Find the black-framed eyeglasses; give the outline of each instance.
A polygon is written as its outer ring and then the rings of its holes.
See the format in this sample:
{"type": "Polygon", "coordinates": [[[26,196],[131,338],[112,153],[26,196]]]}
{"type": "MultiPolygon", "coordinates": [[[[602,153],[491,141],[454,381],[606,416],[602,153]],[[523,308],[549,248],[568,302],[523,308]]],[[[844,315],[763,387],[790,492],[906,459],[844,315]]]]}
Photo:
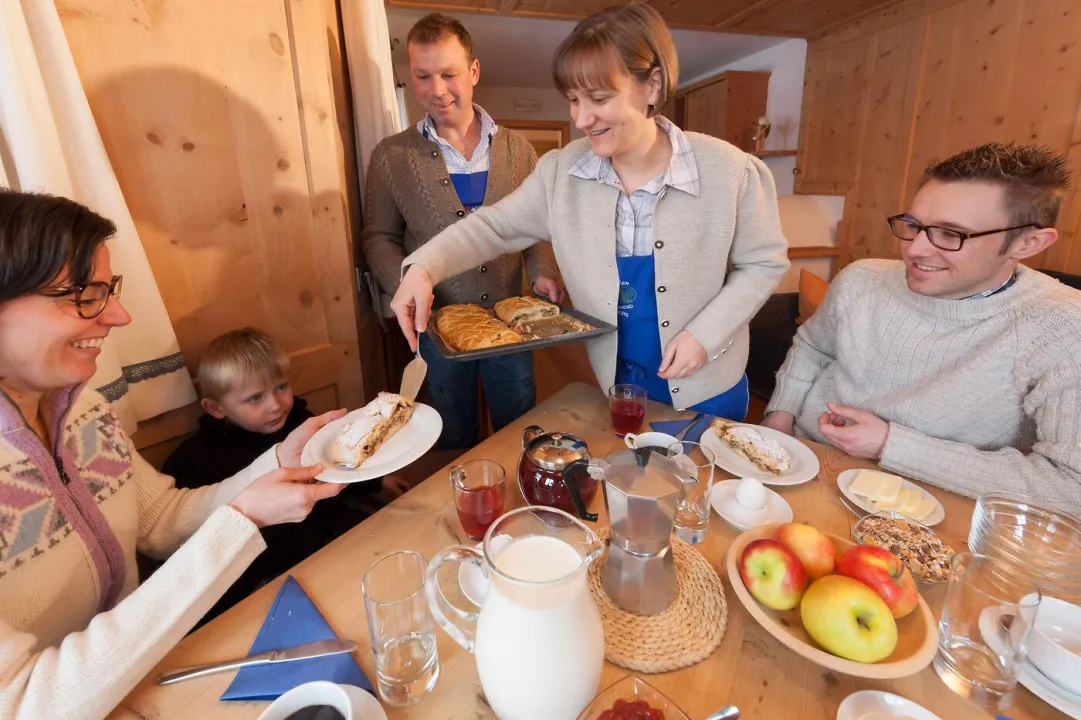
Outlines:
{"type": "Polygon", "coordinates": [[[1028,223],[1005,228],[976,232],[965,232],[943,227],[922,224],[903,214],[886,218],[893,234],[901,240],[912,241],[922,232],[926,233],[928,240],[933,246],[946,251],[957,251],[961,250],[965,241],[969,239],[1025,228],[1040,228],[1038,224],[1028,223]]]}
{"type": "Polygon", "coordinates": [[[57,288],[40,294],[47,296],[59,298],[69,295],[74,295],[73,301],[79,316],[85,319],[92,319],[103,313],[111,296],[119,298],[122,290],[123,275],[114,275],[109,282],[97,281],[83,285],[57,288]]]}

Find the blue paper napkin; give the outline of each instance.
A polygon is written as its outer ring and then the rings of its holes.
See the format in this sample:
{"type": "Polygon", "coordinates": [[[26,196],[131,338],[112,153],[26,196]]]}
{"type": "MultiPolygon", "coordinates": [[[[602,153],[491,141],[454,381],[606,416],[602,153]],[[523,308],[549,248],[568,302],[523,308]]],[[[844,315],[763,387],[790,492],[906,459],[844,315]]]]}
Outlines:
{"type": "MultiPolygon", "coordinates": [[[[319,680],[357,686],[374,693],[371,683],[360,668],[350,652],[336,655],[265,665],[242,668],[222,696],[223,701],[273,700],[295,687],[305,683],[319,680]]],[[[264,622],[249,651],[249,656],[272,650],[278,650],[305,643],[339,638],[305,592],[292,576],[288,576],[279,591],[264,622]]]]}
{"type": "MultiPolygon", "coordinates": [[[[685,428],[694,416],[688,418],[672,421],[658,421],[650,423],[652,430],[675,436],[685,428]]],[[[702,435],[714,418],[707,414],[695,423],[683,439],[688,442],[699,442],[702,435]]]]}

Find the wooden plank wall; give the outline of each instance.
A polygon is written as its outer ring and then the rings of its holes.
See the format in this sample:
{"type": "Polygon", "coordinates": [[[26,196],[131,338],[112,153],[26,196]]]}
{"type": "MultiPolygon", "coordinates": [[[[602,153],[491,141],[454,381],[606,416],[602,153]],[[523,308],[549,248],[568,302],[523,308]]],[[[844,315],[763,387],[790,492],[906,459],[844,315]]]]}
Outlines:
{"type": "MultiPolygon", "coordinates": [[[[57,0],[58,11],[94,115],[139,232],[189,368],[194,368],[206,343],[221,332],[251,324],[269,331],[294,358],[294,390],[309,397],[315,410],[362,405],[367,394],[358,349],[358,298],[353,286],[354,222],[359,220],[351,118],[335,0],[229,0],[57,0]]],[[[140,447],[168,444],[192,428],[199,411],[191,407],[143,423],[135,439],[140,447]]],[[[374,316],[361,307],[360,323],[375,326],[374,316]]]]}
{"type": "Polygon", "coordinates": [[[797,164],[796,192],[846,195],[839,267],[861,257],[897,257],[897,244],[883,218],[906,208],[925,165],[959,150],[993,140],[1040,143],[1069,154],[1076,179],[1059,218],[1060,242],[1030,262],[1037,267],[1081,273],[1081,244],[1078,227],[1081,216],[1081,4],[1076,0],[909,0],[824,35],[810,37],[797,164]]]}

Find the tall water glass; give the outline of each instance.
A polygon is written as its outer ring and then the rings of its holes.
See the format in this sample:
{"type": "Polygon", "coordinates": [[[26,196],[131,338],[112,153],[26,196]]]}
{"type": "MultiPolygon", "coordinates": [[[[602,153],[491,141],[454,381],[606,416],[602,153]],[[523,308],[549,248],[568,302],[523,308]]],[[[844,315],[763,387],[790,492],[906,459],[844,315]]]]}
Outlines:
{"type": "Polygon", "coordinates": [[[714,481],[714,454],[710,449],[698,443],[688,441],[673,443],[667,450],[669,456],[675,458],[683,473],[682,477],[684,481],[675,516],[673,532],[676,537],[688,543],[694,544],[703,542],[707,536],[711,510],[710,499],[714,481]]]}
{"type": "Polygon", "coordinates": [[[434,626],[425,594],[427,561],[422,554],[410,551],[399,551],[387,555],[373,563],[362,579],[362,587],[377,675],[377,686],[380,697],[388,706],[407,707],[419,702],[437,683],[439,672],[434,626]]]}
{"type": "Polygon", "coordinates": [[[1040,592],[1027,575],[988,556],[965,552],[955,555],[951,562],[951,572],[938,631],[938,653],[934,660],[934,668],[947,686],[960,695],[990,710],[1000,710],[1009,706],[1026,653],[1028,636],[1035,620],[1041,597],[1040,592]]]}

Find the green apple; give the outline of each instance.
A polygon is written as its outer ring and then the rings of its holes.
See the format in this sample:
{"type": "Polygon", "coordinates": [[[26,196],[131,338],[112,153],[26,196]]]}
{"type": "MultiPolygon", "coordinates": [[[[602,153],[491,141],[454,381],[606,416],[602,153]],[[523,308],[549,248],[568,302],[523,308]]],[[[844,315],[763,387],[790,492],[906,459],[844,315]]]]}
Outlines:
{"type": "Polygon", "coordinates": [[[888,657],[896,647],[898,638],[896,622],[889,608],[876,592],[859,581],[848,577],[832,575],[814,581],[804,594],[800,609],[801,617],[805,630],[824,649],[840,657],[858,662],[873,663],[888,657]]]}
{"type": "Polygon", "coordinates": [[[782,543],[772,539],[759,539],[748,544],[742,553],[739,568],[740,574],[745,586],[754,598],[764,605],[774,610],[790,610],[799,604],[807,585],[806,571],[798,556],[782,543]]]}

